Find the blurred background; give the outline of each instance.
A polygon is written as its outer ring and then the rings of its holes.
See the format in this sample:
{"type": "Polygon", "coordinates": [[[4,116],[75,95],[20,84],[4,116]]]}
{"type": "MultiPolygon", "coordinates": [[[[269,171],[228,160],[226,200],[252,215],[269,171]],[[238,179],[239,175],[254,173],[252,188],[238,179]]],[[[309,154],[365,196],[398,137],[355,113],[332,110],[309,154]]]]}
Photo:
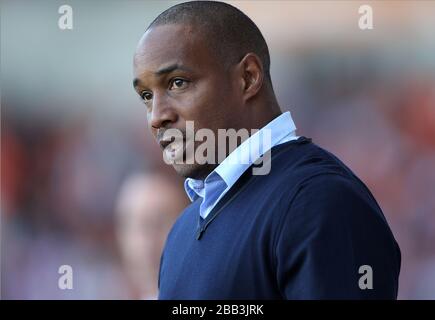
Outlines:
{"type": "MultiPolygon", "coordinates": [[[[161,152],[147,131],[145,109],[132,87],[132,58],[137,42],[152,19],[176,2],[156,1],[1,1],[1,299],[154,299],[156,294],[156,268],[165,237],[176,216],[188,202],[182,187],[183,181],[163,163],[161,152]],[[73,290],[59,290],[58,284],[60,265],[70,265],[73,269],[73,290]],[[73,8],[73,30],[59,30],[59,7],[65,3],[73,8]]],[[[435,37],[435,1],[230,1],[255,21],[268,42],[272,59],[271,72],[276,94],[283,109],[291,111],[300,135],[311,137],[314,142],[336,154],[369,186],[382,208],[402,251],[402,264],[399,293],[399,299],[435,299],[435,37]],[[358,7],[368,3],[373,9],[374,30],[360,30],[358,7]]]]}

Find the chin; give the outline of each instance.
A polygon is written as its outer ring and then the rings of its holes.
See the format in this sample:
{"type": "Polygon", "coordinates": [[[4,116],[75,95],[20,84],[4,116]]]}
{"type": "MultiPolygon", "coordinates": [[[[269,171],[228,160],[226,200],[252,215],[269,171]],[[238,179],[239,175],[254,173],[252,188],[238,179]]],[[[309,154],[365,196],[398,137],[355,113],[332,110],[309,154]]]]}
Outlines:
{"type": "Polygon", "coordinates": [[[195,179],[204,180],[207,176],[216,166],[214,165],[206,164],[202,165],[196,164],[172,164],[173,167],[179,176],[186,178],[191,178],[195,179]]]}

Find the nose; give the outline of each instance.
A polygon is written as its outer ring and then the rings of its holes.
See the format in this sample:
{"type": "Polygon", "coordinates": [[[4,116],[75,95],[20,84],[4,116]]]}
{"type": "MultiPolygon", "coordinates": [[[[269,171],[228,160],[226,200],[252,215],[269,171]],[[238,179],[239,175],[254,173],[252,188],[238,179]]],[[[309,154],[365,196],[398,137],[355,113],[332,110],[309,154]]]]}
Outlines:
{"type": "Polygon", "coordinates": [[[170,127],[171,124],[177,122],[178,116],[174,109],[168,102],[165,98],[154,94],[152,105],[152,109],[149,115],[149,123],[153,130],[170,127]]]}

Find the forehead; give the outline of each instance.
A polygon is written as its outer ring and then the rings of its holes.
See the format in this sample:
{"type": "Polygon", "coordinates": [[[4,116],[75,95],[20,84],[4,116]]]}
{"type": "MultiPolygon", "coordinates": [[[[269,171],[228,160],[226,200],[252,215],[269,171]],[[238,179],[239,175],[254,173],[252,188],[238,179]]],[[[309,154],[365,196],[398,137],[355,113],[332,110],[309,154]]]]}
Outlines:
{"type": "Polygon", "coordinates": [[[191,26],[179,24],[170,24],[168,25],[163,25],[151,28],[145,33],[139,42],[134,57],[134,64],[135,74],[139,76],[143,74],[154,72],[164,66],[171,64],[177,64],[182,65],[194,70],[212,65],[214,60],[211,53],[207,47],[204,37],[191,26]]]}

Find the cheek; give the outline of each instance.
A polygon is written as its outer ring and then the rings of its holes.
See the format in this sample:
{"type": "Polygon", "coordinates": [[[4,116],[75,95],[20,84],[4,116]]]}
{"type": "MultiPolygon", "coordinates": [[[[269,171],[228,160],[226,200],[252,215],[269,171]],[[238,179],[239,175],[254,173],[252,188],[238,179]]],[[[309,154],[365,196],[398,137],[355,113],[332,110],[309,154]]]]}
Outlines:
{"type": "Polygon", "coordinates": [[[185,111],[186,116],[186,120],[194,120],[200,122],[213,122],[222,117],[222,113],[226,112],[228,104],[228,96],[223,89],[213,82],[209,81],[210,82],[204,82],[199,84],[192,89],[191,93],[187,95],[185,111]]]}

